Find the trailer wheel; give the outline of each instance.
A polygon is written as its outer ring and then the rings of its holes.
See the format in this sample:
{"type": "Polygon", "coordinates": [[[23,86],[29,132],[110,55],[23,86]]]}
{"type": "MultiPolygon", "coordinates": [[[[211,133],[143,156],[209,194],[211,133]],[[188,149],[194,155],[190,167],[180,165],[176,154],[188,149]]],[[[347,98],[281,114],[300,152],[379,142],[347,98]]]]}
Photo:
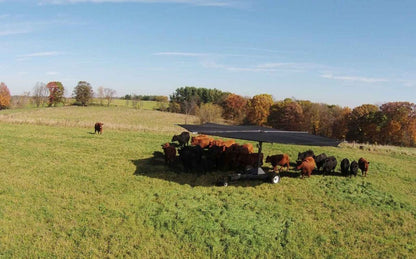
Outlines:
{"type": "Polygon", "coordinates": [[[227,187],[229,184],[229,179],[228,177],[224,177],[219,179],[218,178],[217,184],[218,186],[222,186],[227,187]]]}
{"type": "Polygon", "coordinates": [[[272,173],[272,174],[270,178],[272,184],[275,184],[279,183],[280,179],[279,175],[275,173],[272,173]]]}

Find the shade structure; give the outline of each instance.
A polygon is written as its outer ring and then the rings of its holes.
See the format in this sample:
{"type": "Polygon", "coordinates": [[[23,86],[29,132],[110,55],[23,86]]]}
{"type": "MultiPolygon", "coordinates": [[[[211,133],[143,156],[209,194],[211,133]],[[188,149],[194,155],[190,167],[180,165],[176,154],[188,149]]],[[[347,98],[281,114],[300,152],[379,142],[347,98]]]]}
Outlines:
{"type": "Polygon", "coordinates": [[[335,147],[339,145],[341,141],[319,136],[313,135],[306,132],[294,131],[286,131],[270,128],[258,126],[240,126],[226,125],[210,123],[200,125],[184,124],[180,124],[178,125],[193,133],[210,135],[222,137],[261,142],[270,143],[292,144],[296,145],[319,146],[331,146],[335,147]]]}

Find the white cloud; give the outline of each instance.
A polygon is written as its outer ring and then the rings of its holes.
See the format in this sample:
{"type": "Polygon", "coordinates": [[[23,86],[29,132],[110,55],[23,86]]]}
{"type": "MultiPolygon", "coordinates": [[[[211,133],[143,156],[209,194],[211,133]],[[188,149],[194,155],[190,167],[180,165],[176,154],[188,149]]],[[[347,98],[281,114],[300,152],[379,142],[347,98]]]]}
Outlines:
{"type": "Polygon", "coordinates": [[[277,72],[281,71],[296,72],[301,72],[313,70],[323,66],[317,64],[301,63],[293,63],[289,62],[285,63],[267,63],[259,64],[254,66],[246,67],[242,67],[219,64],[214,62],[203,62],[203,66],[210,68],[216,68],[225,70],[239,72],[237,71],[254,72],[277,72]]]}
{"type": "Polygon", "coordinates": [[[19,29],[13,30],[8,29],[4,30],[0,30],[0,36],[6,36],[10,35],[23,34],[31,32],[28,30],[23,30],[19,29]]]}
{"type": "Polygon", "coordinates": [[[201,6],[210,6],[225,7],[233,5],[234,1],[228,0],[39,0],[39,4],[65,4],[88,3],[172,3],[185,4],[201,6]]]}
{"type": "Polygon", "coordinates": [[[27,54],[21,55],[18,57],[22,58],[37,57],[54,56],[60,55],[63,53],[56,51],[50,51],[48,52],[39,52],[27,54]]]}
{"type": "Polygon", "coordinates": [[[384,78],[375,78],[367,77],[349,76],[335,76],[331,74],[322,74],[321,77],[324,78],[337,80],[346,81],[352,81],[368,83],[386,82],[390,80],[388,80],[384,78]]]}
{"type": "Polygon", "coordinates": [[[152,55],[163,56],[174,56],[191,57],[201,57],[211,55],[207,53],[202,53],[184,52],[157,52],[159,53],[155,53],[152,55]]]}

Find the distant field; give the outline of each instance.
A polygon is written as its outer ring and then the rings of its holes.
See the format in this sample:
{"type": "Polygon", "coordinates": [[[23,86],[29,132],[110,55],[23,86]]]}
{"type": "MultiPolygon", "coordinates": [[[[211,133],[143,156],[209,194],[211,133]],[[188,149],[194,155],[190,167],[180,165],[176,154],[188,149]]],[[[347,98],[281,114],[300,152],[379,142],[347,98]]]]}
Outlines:
{"type": "MultiPolygon", "coordinates": [[[[360,176],[351,179],[339,176],[314,175],[309,179],[301,180],[293,169],[276,185],[256,181],[237,183],[226,188],[213,186],[214,181],[225,172],[215,172],[200,176],[175,172],[164,166],[162,158],[153,156],[155,151],[162,151],[160,145],[169,141],[172,135],[183,130],[175,124],[186,121],[183,115],[120,107],[107,107],[89,106],[12,110],[0,111],[0,224],[0,257],[28,258],[73,257],[195,258],[254,257],[281,258],[413,258],[416,253],[416,170],[414,149],[409,148],[343,145],[339,148],[312,147],[316,153],[325,152],[340,160],[345,157],[356,159],[362,156],[371,161],[367,179],[360,176]],[[92,134],[95,121],[104,121],[104,135],[92,134]]],[[[264,144],[264,155],[286,152],[293,158],[310,147],[292,145],[264,144]]]]}

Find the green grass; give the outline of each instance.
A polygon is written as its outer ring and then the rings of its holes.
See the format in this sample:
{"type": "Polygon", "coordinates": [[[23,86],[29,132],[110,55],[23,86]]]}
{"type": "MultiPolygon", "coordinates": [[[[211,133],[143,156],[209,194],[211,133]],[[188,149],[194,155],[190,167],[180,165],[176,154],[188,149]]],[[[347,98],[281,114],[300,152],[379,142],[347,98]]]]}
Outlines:
{"type": "MultiPolygon", "coordinates": [[[[137,258],[172,257],[198,257],[341,258],[413,258],[416,251],[416,171],[414,149],[390,148],[389,152],[384,148],[361,149],[346,144],[339,148],[312,147],[316,153],[323,152],[334,155],[340,160],[344,157],[357,160],[362,156],[371,161],[368,177],[348,178],[316,175],[304,180],[294,177],[283,177],[278,185],[256,181],[236,183],[226,188],[214,186],[215,179],[223,173],[215,172],[200,176],[175,172],[164,166],[162,158],[153,156],[153,151],[161,151],[160,144],[170,141],[171,135],[182,130],[173,124],[185,122],[183,116],[151,111],[141,111],[120,107],[64,107],[48,109],[10,110],[0,112],[0,221],[0,257],[28,258],[71,257],[133,257],[137,258]],[[105,122],[103,135],[91,135],[93,123],[99,120],[105,122]]],[[[305,146],[263,144],[265,155],[285,152],[295,159],[298,152],[310,148],[305,146]]],[[[292,168],[289,175],[297,176],[292,168]]]]}

